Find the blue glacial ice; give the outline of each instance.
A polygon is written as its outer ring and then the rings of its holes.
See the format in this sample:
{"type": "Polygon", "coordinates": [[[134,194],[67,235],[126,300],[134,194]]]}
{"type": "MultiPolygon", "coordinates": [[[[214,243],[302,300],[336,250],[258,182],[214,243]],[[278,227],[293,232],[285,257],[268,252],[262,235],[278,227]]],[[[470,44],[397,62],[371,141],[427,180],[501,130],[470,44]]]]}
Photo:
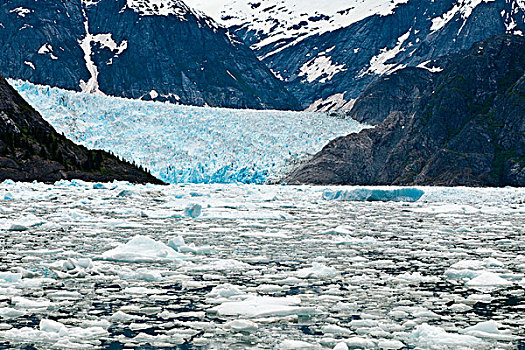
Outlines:
{"type": "Polygon", "coordinates": [[[59,131],[74,141],[89,148],[110,151],[126,160],[133,161],[151,171],[153,175],[169,183],[264,183],[270,180],[276,180],[295,165],[313,155],[334,138],[362,130],[365,126],[353,120],[345,120],[323,114],[274,111],[237,110],[193,107],[78,93],[16,80],[9,81],[19,93],[32,105],[59,131]]]}
{"type": "Polygon", "coordinates": [[[416,188],[385,189],[375,188],[357,188],[350,190],[335,190],[327,189],[323,194],[323,199],[326,200],[352,201],[363,202],[367,201],[370,202],[376,201],[377,202],[415,202],[421,199],[425,193],[424,191],[416,188]]]}

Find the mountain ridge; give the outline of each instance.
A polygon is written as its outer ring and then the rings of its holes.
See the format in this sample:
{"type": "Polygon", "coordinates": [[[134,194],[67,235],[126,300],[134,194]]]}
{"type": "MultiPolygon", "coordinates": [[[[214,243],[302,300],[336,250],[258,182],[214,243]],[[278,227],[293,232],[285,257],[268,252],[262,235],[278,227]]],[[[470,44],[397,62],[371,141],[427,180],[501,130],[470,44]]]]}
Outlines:
{"type": "Polygon", "coordinates": [[[434,74],[419,68],[407,68],[377,83],[357,102],[358,110],[367,112],[361,120],[379,114],[381,123],[374,128],[334,140],[307,163],[296,169],[282,181],[292,184],[303,183],[353,185],[432,185],[455,186],[525,186],[525,59],[525,37],[504,35],[494,37],[477,43],[468,51],[442,59],[443,71],[434,74]],[[384,100],[385,84],[396,90],[403,89],[410,92],[407,98],[412,101],[407,105],[395,100],[391,103],[384,100]]]}
{"type": "MultiPolygon", "coordinates": [[[[525,31],[525,4],[520,0],[450,0],[422,1],[413,0],[389,2],[373,1],[337,1],[324,4],[313,2],[311,8],[295,0],[262,0],[250,2],[253,6],[239,6],[236,0],[223,0],[223,12],[214,8],[215,18],[245,41],[299,101],[303,109],[316,110],[347,110],[352,108],[353,102],[369,86],[383,76],[405,67],[425,66],[432,60],[444,55],[467,49],[476,42],[494,35],[507,34],[523,35],[525,31]],[[342,10],[348,3],[349,11],[342,10]],[[281,12],[287,16],[277,15],[281,12]]],[[[194,0],[206,13],[207,4],[194,0]]],[[[219,2],[211,2],[214,7],[219,2]]]]}

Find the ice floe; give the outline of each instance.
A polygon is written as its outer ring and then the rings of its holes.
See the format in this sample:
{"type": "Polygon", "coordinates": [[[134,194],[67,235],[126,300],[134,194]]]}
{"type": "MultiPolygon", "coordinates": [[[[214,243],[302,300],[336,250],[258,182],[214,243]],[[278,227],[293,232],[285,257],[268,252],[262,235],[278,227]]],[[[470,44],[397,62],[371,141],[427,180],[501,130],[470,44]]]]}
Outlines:
{"type": "Polygon", "coordinates": [[[105,252],[100,257],[105,260],[126,262],[137,263],[167,261],[175,261],[184,258],[184,256],[161,242],[157,242],[149,237],[137,235],[127,243],[105,252]]]}

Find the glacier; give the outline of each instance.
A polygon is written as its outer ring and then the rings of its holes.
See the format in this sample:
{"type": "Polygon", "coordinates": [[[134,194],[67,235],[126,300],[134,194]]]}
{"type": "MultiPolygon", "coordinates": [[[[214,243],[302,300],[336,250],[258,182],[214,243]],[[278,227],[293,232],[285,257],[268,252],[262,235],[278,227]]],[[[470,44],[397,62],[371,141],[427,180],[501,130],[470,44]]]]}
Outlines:
{"type": "Polygon", "coordinates": [[[98,94],[79,93],[18,80],[9,80],[10,84],[56,129],[75,142],[92,149],[103,149],[146,168],[155,176],[168,183],[246,183],[261,184],[278,180],[285,173],[320,150],[330,141],[338,137],[361,131],[367,126],[352,120],[347,120],[319,113],[275,111],[240,110],[184,106],[165,103],[125,99],[98,94]]]}

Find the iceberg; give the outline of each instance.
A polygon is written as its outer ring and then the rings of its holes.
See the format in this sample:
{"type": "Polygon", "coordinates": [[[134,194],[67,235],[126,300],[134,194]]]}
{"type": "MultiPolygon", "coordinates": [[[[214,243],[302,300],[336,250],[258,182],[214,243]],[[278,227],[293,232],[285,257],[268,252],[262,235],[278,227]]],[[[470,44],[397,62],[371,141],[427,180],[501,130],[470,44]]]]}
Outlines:
{"type": "Polygon", "coordinates": [[[133,238],[127,243],[119,246],[111,250],[105,252],[100,256],[104,260],[135,263],[160,262],[166,262],[179,260],[184,258],[184,256],[173,249],[162,243],[145,236],[138,235],[133,238]]]}
{"type": "Polygon", "coordinates": [[[457,334],[446,332],[443,328],[429,325],[425,323],[417,327],[412,333],[412,339],[418,347],[429,349],[457,349],[466,348],[470,349],[474,348],[478,348],[484,343],[482,340],[470,335],[457,334]]]}
{"type": "Polygon", "coordinates": [[[326,190],[323,194],[323,199],[326,200],[351,201],[362,202],[371,202],[375,201],[382,202],[416,202],[422,198],[425,192],[419,189],[413,188],[391,189],[360,188],[359,188],[358,189],[348,190],[326,190]]]}
{"type": "Polygon", "coordinates": [[[103,149],[142,166],[151,171],[153,175],[168,183],[249,183],[260,184],[280,178],[297,164],[321,150],[328,142],[338,137],[361,131],[366,126],[350,119],[346,120],[320,113],[240,110],[183,106],[166,103],[135,100],[74,92],[10,79],[10,84],[58,131],[70,139],[91,149],[103,149]]]}
{"type": "Polygon", "coordinates": [[[317,313],[316,308],[310,307],[300,307],[301,299],[294,297],[285,297],[281,298],[252,296],[248,296],[244,301],[228,301],[209,310],[221,316],[243,316],[251,318],[274,317],[280,317],[292,315],[312,315],[317,313]]]}

